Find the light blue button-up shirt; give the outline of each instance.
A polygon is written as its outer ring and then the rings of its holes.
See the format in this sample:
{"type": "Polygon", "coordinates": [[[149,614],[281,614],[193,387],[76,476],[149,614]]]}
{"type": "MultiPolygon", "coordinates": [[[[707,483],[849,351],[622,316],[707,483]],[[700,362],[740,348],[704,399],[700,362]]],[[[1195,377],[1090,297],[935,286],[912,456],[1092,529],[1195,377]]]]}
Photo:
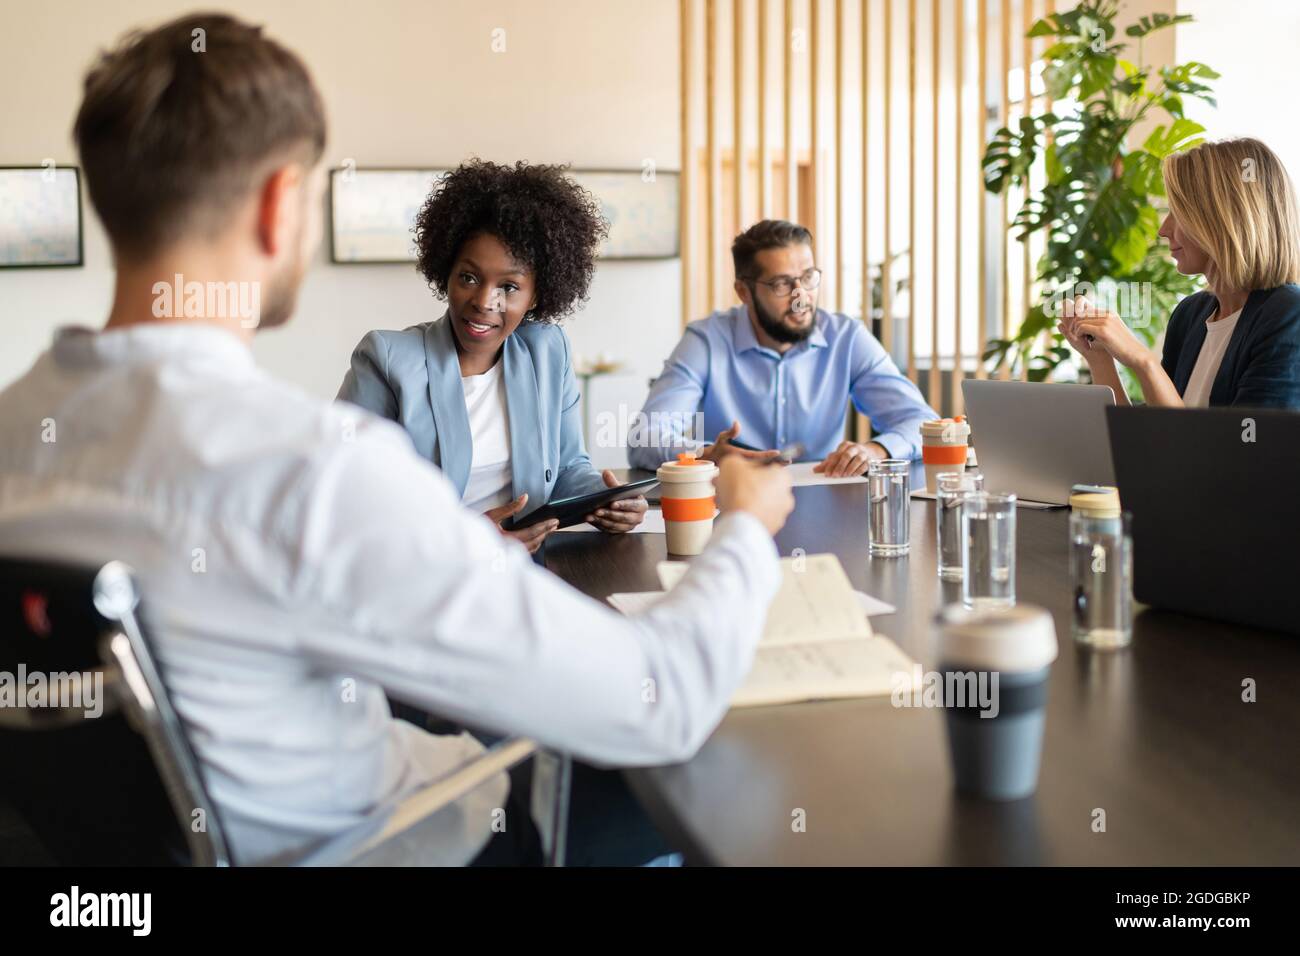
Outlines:
{"type": "Polygon", "coordinates": [[[734,420],[740,423],[739,441],[767,450],[799,441],[806,446],[805,460],[822,460],[844,439],[848,401],[870,418],[877,433],[873,438],[896,459],[920,458],[920,423],[939,417],[859,319],[818,309],[811,335],[783,354],[759,344],[744,304],[690,323],[648,396],[642,415],[632,422],[629,434],[629,461],[633,466],[652,469],[684,450],[695,450],[711,441],[734,420]]]}

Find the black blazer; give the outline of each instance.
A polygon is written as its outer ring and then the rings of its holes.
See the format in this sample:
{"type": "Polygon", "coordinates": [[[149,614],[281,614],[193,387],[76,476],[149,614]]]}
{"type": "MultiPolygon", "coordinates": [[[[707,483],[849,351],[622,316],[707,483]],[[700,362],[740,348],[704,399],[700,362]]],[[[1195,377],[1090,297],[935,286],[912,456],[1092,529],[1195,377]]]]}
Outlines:
{"type": "MultiPolygon", "coordinates": [[[[1300,409],[1300,285],[1288,284],[1271,289],[1251,291],[1231,336],[1211,390],[1209,401],[1210,406],[1232,405],[1300,409]]],[[[1167,328],[1161,364],[1180,395],[1184,394],[1206,336],[1205,320],[1214,313],[1218,303],[1212,292],[1204,291],[1186,297],[1173,311],[1167,328]]]]}

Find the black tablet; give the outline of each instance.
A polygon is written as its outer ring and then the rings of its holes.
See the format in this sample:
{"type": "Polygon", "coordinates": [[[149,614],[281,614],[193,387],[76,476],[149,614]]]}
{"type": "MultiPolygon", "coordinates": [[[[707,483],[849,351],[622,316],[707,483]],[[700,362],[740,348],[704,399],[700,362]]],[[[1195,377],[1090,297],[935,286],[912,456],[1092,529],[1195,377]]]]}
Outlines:
{"type": "Polygon", "coordinates": [[[587,515],[592,514],[596,509],[614,501],[636,496],[649,490],[658,484],[657,477],[632,482],[590,494],[554,500],[522,517],[505,522],[503,526],[506,530],[515,531],[549,519],[558,519],[560,529],[585,522],[587,515]]]}

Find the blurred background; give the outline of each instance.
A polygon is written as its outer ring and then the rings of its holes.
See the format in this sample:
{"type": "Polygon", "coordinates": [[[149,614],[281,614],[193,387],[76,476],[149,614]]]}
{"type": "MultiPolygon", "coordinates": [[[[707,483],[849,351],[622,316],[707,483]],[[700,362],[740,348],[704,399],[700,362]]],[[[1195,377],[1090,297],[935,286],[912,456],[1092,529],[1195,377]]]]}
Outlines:
{"type": "MultiPolygon", "coordinates": [[[[814,231],[825,279],[820,304],[867,318],[903,367],[943,412],[959,411],[959,379],[971,375],[1033,376],[1027,365],[992,368],[978,359],[990,339],[1012,336],[1054,279],[1040,275],[1043,233],[1020,243],[1010,221],[1048,177],[1040,156],[1021,185],[987,191],[980,158],[999,128],[1062,106],[1051,94],[1053,36],[1025,38],[1037,19],[1077,8],[1063,0],[375,0],[256,0],[212,5],[264,26],[305,59],[322,91],[330,120],[329,167],[445,169],[473,155],[493,160],[568,163],[578,170],[622,170],[671,188],[662,198],[677,223],[676,247],[647,258],[602,259],[586,306],[564,324],[576,353],[601,372],[585,379],[593,459],[602,467],[625,464],[618,442],[595,442],[599,422],[626,422],[689,320],[734,303],[728,246],[737,229],[762,217],[794,214],[814,231]]],[[[1300,130],[1292,118],[1292,91],[1300,85],[1300,4],[1289,0],[1114,0],[1117,41],[1130,44],[1121,58],[1152,71],[1196,61],[1211,66],[1217,108],[1187,96],[1184,113],[1210,136],[1256,135],[1276,150],[1295,177],[1300,171],[1300,130]],[[1160,16],[1192,16],[1134,38],[1124,28],[1160,16]]],[[[197,9],[173,0],[0,0],[0,166],[76,165],[70,132],[86,67],[124,33],[197,9]]],[[[303,288],[295,321],[255,339],[256,358],[269,370],[324,398],[334,396],[356,342],[371,328],[400,328],[439,316],[442,309],[410,264],[335,263],[327,240],[303,288]]],[[[112,265],[104,237],[83,195],[83,261],[70,268],[0,268],[0,386],[23,372],[61,324],[101,324],[112,290],[112,265]]],[[[1170,116],[1159,106],[1129,133],[1127,148],[1136,149],[1170,116]]],[[[1071,369],[1054,366],[1042,374],[1068,378],[1071,369]]]]}

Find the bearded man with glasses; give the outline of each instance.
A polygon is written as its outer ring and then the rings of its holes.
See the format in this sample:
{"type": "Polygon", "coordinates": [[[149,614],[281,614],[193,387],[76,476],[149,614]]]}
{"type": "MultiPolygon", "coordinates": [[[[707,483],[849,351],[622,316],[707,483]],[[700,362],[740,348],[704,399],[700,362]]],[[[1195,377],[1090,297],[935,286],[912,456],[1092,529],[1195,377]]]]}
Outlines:
{"type": "Polygon", "coordinates": [[[629,434],[629,460],[633,466],[652,469],[685,450],[715,461],[732,454],[769,461],[788,445],[804,445],[803,459],[820,462],[814,470],[837,478],[864,474],[871,459],[913,459],[921,457],[920,423],[939,417],[860,319],[816,307],[822,272],[815,264],[810,231],[796,223],[764,219],[738,236],[732,244],[736,292],[742,304],[691,323],[664,366],[629,434]],[[875,434],[867,444],[844,440],[848,401],[871,419],[875,434]]]}

